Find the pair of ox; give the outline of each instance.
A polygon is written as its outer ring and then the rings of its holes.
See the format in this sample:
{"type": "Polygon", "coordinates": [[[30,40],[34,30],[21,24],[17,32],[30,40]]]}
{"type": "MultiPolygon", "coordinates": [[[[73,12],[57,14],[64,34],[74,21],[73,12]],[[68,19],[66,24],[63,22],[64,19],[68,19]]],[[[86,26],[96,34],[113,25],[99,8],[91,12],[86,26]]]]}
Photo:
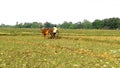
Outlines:
{"type": "MultiPolygon", "coordinates": [[[[55,29],[52,28],[42,28],[42,33],[45,38],[47,35],[50,35],[51,40],[52,39],[56,38],[56,34],[53,34],[53,30],[55,29]]],[[[58,29],[57,32],[55,33],[58,33],[58,29]]]]}

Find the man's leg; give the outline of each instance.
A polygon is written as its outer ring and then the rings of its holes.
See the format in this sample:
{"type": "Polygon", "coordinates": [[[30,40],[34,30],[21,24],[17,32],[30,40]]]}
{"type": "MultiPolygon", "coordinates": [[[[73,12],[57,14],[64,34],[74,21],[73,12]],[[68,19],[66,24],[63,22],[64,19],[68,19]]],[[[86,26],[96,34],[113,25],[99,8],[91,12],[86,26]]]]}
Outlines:
{"type": "Polygon", "coordinates": [[[53,38],[55,38],[56,33],[53,33],[53,38]]]}

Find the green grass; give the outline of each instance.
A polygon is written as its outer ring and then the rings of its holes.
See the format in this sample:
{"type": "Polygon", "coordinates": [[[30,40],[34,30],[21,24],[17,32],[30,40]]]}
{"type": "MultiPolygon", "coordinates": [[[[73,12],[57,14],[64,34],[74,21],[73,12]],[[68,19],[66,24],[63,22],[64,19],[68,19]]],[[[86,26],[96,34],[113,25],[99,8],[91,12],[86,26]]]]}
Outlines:
{"type": "Polygon", "coordinates": [[[4,28],[0,29],[0,68],[119,68],[120,66],[120,31],[118,30],[75,30],[65,29],[67,30],[60,29],[60,31],[59,36],[62,38],[58,39],[51,39],[45,38],[41,35],[40,31],[41,33],[40,29],[11,29],[4,28]]]}

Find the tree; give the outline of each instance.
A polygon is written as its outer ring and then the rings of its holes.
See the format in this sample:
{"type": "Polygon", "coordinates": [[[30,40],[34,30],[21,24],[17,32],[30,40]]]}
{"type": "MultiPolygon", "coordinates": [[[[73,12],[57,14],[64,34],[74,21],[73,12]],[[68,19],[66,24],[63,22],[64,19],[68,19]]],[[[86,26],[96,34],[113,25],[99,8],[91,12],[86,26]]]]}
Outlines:
{"type": "Polygon", "coordinates": [[[39,23],[38,22],[34,22],[31,24],[31,28],[39,28],[39,23]]]}
{"type": "Polygon", "coordinates": [[[120,24],[120,19],[118,18],[108,18],[110,19],[105,19],[103,20],[104,28],[105,29],[115,29],[119,28],[120,24]]]}
{"type": "Polygon", "coordinates": [[[89,21],[85,19],[82,24],[84,29],[91,29],[92,27],[92,23],[89,21]]]}
{"type": "Polygon", "coordinates": [[[74,24],[76,30],[77,29],[82,29],[83,27],[82,23],[80,21],[74,24]]]}
{"type": "Polygon", "coordinates": [[[1,24],[0,27],[5,27],[6,25],[5,24],[1,24]]]}
{"type": "Polygon", "coordinates": [[[31,28],[32,24],[33,23],[24,23],[23,28],[31,28]]]}
{"type": "Polygon", "coordinates": [[[4,28],[10,28],[14,26],[2,24],[1,23],[0,27],[4,27],[2,28],[6,27],[4,28]]]}
{"type": "Polygon", "coordinates": [[[72,22],[68,22],[68,28],[70,29],[74,29],[74,24],[72,22]]]}
{"type": "Polygon", "coordinates": [[[64,29],[69,28],[70,24],[66,21],[64,21],[62,25],[61,23],[61,28],[66,28],[64,29]]]}
{"type": "Polygon", "coordinates": [[[52,28],[54,25],[49,22],[45,22],[44,25],[44,27],[48,28],[52,28]]]}
{"type": "Polygon", "coordinates": [[[41,23],[37,23],[39,24],[39,28],[42,28],[43,26],[43,24],[41,23]]]}
{"type": "Polygon", "coordinates": [[[92,24],[93,28],[98,29],[102,29],[103,25],[103,22],[100,20],[99,19],[95,20],[92,24]]]}
{"type": "Polygon", "coordinates": [[[19,23],[21,24],[16,24],[15,27],[18,28],[23,28],[23,23],[19,23]]]}

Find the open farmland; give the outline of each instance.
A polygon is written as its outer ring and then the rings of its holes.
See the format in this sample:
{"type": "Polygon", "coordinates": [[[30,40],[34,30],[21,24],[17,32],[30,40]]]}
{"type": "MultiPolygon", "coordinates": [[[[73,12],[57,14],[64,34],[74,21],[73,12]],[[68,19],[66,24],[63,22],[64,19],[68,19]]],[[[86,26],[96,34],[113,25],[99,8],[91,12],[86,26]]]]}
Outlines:
{"type": "Polygon", "coordinates": [[[81,30],[75,29],[77,30],[67,29],[60,29],[60,31],[59,35],[60,39],[52,39],[44,38],[40,32],[41,32],[40,29],[30,29],[8,28],[0,28],[0,68],[119,68],[120,66],[120,30],[81,30]]]}

